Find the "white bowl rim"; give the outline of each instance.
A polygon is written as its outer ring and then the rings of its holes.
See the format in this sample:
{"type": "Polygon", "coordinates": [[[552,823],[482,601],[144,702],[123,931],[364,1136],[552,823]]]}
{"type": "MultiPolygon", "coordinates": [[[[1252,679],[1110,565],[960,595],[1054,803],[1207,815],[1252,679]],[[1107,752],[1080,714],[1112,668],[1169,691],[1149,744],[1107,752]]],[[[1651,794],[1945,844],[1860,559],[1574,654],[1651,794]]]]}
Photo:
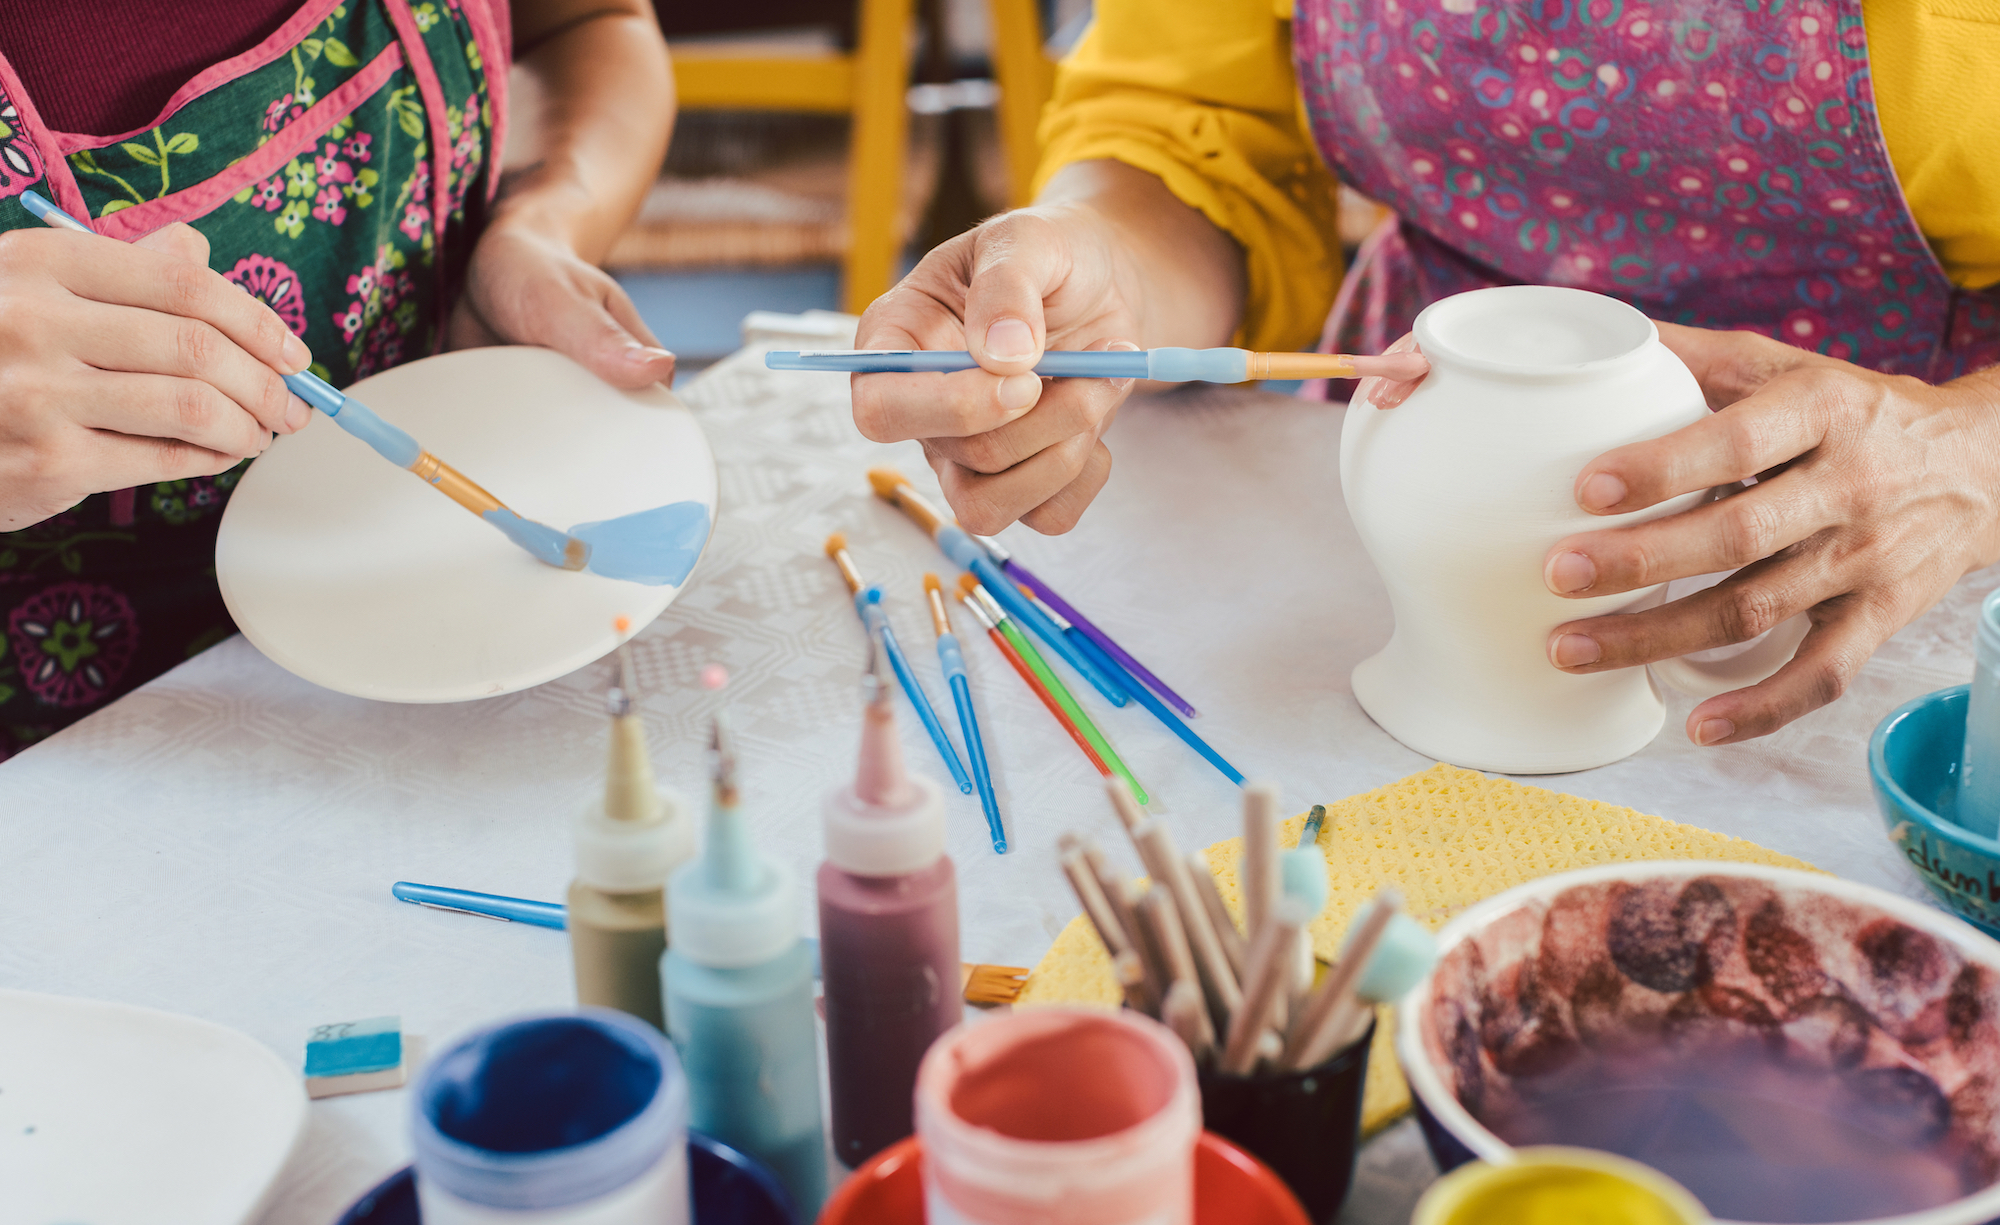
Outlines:
{"type": "MultiPolygon", "coordinates": [[[[1868,905],[1952,944],[1969,958],[2000,972],[2000,944],[1945,910],[1869,885],[1815,872],[1742,863],[1692,860],[1642,860],[1619,862],[1566,871],[1531,880],[1476,903],[1449,921],[1438,933],[1439,963],[1474,932],[1527,901],[1544,899],[1571,888],[1612,881],[1723,876],[1756,879],[1808,889],[1868,905]]],[[[1435,968],[1398,1003],[1395,1049],[1409,1089],[1444,1129],[1480,1159],[1495,1164],[1510,1161],[1513,1148],[1478,1123],[1446,1088],[1424,1049],[1420,1021],[1430,1007],[1435,968]]],[[[2000,1218],[2000,1182],[1970,1196],[1915,1213],[1845,1222],[1840,1225],[1982,1225],[2000,1218]]],[[[1720,1217],[1712,1225],[1738,1225],[1720,1217]]]]}

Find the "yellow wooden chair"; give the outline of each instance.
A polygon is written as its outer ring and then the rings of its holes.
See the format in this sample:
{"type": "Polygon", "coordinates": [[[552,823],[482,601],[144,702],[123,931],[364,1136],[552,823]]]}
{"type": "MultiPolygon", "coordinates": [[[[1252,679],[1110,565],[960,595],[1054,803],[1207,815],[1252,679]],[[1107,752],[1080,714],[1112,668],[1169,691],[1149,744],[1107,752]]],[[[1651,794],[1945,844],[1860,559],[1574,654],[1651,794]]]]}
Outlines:
{"type": "Polygon", "coordinates": [[[671,47],[679,106],[685,110],[766,110],[848,114],[851,118],[846,200],[848,240],[843,260],[843,303],[848,312],[860,313],[893,282],[899,250],[898,215],[906,167],[908,131],[907,95],[914,0],[858,0],[857,36],[852,54],[834,50],[785,54],[679,44],[671,47]]]}
{"type": "Polygon", "coordinates": [[[1002,149],[1008,171],[1008,206],[1021,207],[1031,202],[1031,185],[1041,151],[1037,131],[1041,114],[1052,93],[1056,64],[1048,57],[1036,0],[989,0],[994,74],[1000,93],[997,115],[1002,149]]]}

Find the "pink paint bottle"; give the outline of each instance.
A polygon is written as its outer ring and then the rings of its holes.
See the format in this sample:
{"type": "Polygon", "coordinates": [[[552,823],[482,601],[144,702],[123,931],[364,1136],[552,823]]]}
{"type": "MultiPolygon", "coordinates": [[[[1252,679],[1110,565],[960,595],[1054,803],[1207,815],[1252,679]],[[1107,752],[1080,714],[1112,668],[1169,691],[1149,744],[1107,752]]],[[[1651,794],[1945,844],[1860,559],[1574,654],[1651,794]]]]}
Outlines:
{"type": "Polygon", "coordinates": [[[818,871],[819,926],[834,1152],[850,1169],[913,1131],[912,1098],[918,1066],[930,1044],[962,1019],[955,867],[946,855],[942,791],[933,781],[905,773],[890,702],[893,690],[871,669],[865,680],[868,693],[856,781],[829,794],[824,809],[827,860],[818,871]]]}
{"type": "Polygon", "coordinates": [[[924,1201],[927,1225],[1189,1225],[1193,1221],[1195,1148],[1203,1125],[1196,1070],[1187,1049],[1167,1027],[1133,1012],[1045,1008],[960,1027],[936,1042],[922,1064],[916,1090],[916,1124],[923,1151],[924,1201]]]}

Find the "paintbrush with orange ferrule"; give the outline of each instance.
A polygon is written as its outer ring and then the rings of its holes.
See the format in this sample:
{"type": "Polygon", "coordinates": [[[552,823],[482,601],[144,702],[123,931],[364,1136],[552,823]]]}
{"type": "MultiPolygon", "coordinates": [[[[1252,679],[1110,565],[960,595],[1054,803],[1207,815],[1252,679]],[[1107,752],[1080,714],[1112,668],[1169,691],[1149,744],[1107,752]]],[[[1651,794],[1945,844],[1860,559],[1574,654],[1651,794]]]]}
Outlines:
{"type": "Polygon", "coordinates": [[[902,510],[927,532],[954,563],[976,575],[1011,617],[1043,641],[1114,706],[1124,707],[1129,700],[1122,682],[1105,671],[1081,651],[1032,602],[1025,599],[1005,577],[988,552],[973,537],[938,511],[895,469],[873,469],[868,476],[875,494],[902,510]]]}
{"type": "MultiPolygon", "coordinates": [[[[1374,355],[1262,352],[1233,348],[1163,347],[1147,350],[1044,351],[1032,372],[1043,377],[1078,377],[1232,384],[1249,381],[1330,378],[1341,379],[1378,376],[1400,381],[1421,378],[1429,369],[1426,359],[1416,351],[1374,355]]],[[[979,368],[969,351],[933,350],[819,350],[767,352],[766,368],[853,373],[946,373],[979,368]]]]}
{"type": "Polygon", "coordinates": [[[1046,661],[993,599],[989,589],[972,574],[960,576],[959,598],[984,623],[1004,637],[1060,707],[1070,725],[1083,737],[1094,751],[1093,758],[1103,763],[1104,774],[1124,779],[1143,804],[1149,802],[1144,788],[1046,661]]]}
{"type": "Polygon", "coordinates": [[[959,788],[966,795],[974,792],[973,784],[944,729],[927,695],[903,654],[881,606],[882,593],[880,588],[866,583],[848,551],[844,533],[833,533],[825,542],[825,552],[840,571],[853,599],[854,606],[869,634],[878,637],[897,677],[959,788]]]}

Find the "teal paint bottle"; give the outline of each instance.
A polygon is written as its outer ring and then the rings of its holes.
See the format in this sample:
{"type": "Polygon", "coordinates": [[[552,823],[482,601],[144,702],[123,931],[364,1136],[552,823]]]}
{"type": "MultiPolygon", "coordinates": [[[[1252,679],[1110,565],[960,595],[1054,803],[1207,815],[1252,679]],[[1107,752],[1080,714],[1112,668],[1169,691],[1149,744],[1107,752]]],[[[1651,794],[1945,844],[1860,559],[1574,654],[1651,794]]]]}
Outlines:
{"type": "Polygon", "coordinates": [[[826,1193],[825,1141],[822,1125],[811,955],[798,933],[798,892],[789,870],[757,852],[738,802],[734,748],[725,721],[717,716],[713,744],[713,798],[702,855],[674,873],[667,897],[672,944],[660,962],[669,1034],[679,1051],[690,1087],[690,1127],[764,1162],[791,1194],[801,1221],[816,1218],[826,1193]]]}

